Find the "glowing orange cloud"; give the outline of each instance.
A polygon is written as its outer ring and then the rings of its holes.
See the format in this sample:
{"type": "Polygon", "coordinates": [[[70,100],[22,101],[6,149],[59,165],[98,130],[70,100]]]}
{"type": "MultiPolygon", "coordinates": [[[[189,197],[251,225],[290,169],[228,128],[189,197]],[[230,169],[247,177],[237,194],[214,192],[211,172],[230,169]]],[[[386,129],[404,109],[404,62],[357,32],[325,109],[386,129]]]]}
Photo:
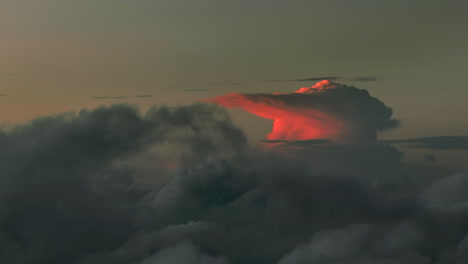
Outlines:
{"type": "Polygon", "coordinates": [[[222,96],[204,100],[206,102],[214,103],[229,108],[241,108],[260,117],[274,120],[272,131],[266,137],[270,140],[301,140],[327,138],[376,138],[376,131],[396,125],[395,120],[390,120],[391,110],[378,100],[369,96],[367,91],[325,80],[310,87],[303,87],[293,93],[255,94],[246,94],[232,93],[222,96]]]}

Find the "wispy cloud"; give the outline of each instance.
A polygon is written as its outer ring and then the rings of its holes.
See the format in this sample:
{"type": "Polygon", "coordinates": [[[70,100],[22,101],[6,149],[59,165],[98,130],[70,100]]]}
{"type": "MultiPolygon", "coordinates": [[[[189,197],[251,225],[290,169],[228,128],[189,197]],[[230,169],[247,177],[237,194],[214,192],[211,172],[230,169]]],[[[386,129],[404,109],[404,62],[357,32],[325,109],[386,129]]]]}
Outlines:
{"type": "Polygon", "coordinates": [[[363,82],[367,82],[378,81],[383,80],[383,77],[379,76],[365,76],[361,77],[345,78],[343,79],[350,81],[363,82]]]}
{"type": "Polygon", "coordinates": [[[248,81],[235,81],[231,80],[223,82],[210,83],[213,85],[241,85],[253,83],[257,83],[278,82],[309,82],[313,81],[332,80],[330,81],[338,80],[342,80],[356,82],[367,82],[380,81],[384,79],[383,77],[379,76],[364,76],[352,77],[330,76],[326,76],[320,77],[321,76],[317,77],[300,78],[292,79],[272,79],[268,80],[248,81]]]}
{"type": "MultiPolygon", "coordinates": [[[[379,76],[367,76],[349,77],[330,76],[326,77],[315,77],[298,79],[284,80],[282,80],[283,81],[293,82],[291,81],[299,82],[316,81],[327,80],[341,80],[359,82],[367,82],[378,81],[383,80],[383,77],[379,76]]],[[[282,81],[280,80],[278,80],[278,81],[282,81]]]]}
{"type": "MultiPolygon", "coordinates": [[[[102,100],[111,99],[111,100],[126,99],[131,98],[132,96],[94,96],[89,98],[102,100]]],[[[151,97],[154,95],[146,94],[142,94],[140,95],[136,95],[132,97],[136,98],[146,98],[151,97]]]]}
{"type": "Polygon", "coordinates": [[[95,96],[90,98],[94,99],[125,99],[130,97],[127,96],[95,96]]]}
{"type": "Polygon", "coordinates": [[[210,89],[185,89],[182,91],[189,92],[196,92],[207,91],[210,89]]]}
{"type": "Polygon", "coordinates": [[[341,79],[341,77],[335,76],[331,76],[327,77],[315,77],[299,79],[283,80],[284,81],[295,81],[300,82],[309,81],[313,81],[330,80],[336,80],[341,79]]]}
{"type": "Polygon", "coordinates": [[[435,137],[425,137],[410,139],[388,140],[381,140],[381,142],[392,144],[401,144],[405,146],[405,147],[414,148],[437,149],[440,150],[451,150],[464,149],[468,149],[468,136],[437,136],[435,137]]]}

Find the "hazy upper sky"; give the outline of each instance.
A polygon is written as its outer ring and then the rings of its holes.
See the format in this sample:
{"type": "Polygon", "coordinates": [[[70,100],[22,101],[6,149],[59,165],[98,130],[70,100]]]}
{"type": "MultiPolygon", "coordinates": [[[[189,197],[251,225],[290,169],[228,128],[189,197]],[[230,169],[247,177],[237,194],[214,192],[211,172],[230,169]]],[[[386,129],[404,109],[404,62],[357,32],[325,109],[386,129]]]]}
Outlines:
{"type": "MultiPolygon", "coordinates": [[[[465,85],[468,66],[467,1],[393,0],[196,0],[0,0],[0,94],[5,94],[0,99],[0,120],[10,122],[24,121],[38,115],[117,102],[137,103],[146,107],[154,103],[174,104],[191,103],[200,99],[231,92],[288,92],[304,86],[311,86],[316,82],[261,82],[267,80],[283,80],[330,76],[354,77],[381,76],[383,80],[372,82],[339,81],[346,84],[364,88],[394,109],[395,117],[402,119],[402,127],[385,133],[381,137],[392,138],[468,134],[468,113],[465,102],[468,95],[465,85]],[[117,97],[105,99],[96,99],[91,97],[117,97]]],[[[254,138],[261,138],[269,131],[270,122],[234,110],[234,119],[254,138]]]]}

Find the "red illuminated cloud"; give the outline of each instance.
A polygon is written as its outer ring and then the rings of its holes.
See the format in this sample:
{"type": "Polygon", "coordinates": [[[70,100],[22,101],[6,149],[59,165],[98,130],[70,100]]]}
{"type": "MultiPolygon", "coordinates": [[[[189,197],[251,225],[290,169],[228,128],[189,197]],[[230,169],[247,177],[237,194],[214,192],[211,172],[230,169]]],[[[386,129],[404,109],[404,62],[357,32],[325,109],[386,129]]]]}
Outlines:
{"type": "Polygon", "coordinates": [[[303,87],[293,93],[255,94],[246,94],[232,93],[222,96],[203,100],[207,102],[213,103],[230,108],[240,108],[261,117],[274,120],[272,131],[266,137],[271,140],[281,139],[286,140],[302,140],[323,138],[340,139],[376,139],[377,131],[397,126],[397,121],[391,118],[392,110],[376,98],[370,96],[366,90],[333,82],[325,79],[311,87],[303,87]]]}

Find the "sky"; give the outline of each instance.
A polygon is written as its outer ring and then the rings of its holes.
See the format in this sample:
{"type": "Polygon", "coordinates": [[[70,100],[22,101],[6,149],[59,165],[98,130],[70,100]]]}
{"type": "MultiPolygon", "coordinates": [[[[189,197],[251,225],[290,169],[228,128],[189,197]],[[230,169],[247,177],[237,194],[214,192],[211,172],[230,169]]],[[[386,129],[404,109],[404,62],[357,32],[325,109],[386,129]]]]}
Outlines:
{"type": "Polygon", "coordinates": [[[0,0],[0,263],[152,264],[181,263],[220,264],[325,264],[335,263],[368,264],[460,264],[468,262],[468,121],[466,75],[468,68],[467,1],[447,0],[27,0],[0,0]]]}
{"type": "MultiPolygon", "coordinates": [[[[0,4],[0,93],[8,96],[2,98],[0,120],[11,122],[21,122],[39,115],[124,101],[145,105],[159,103],[174,105],[193,102],[200,99],[229,92],[287,92],[306,86],[312,86],[315,82],[290,82],[270,83],[261,81],[275,79],[284,80],[331,76],[356,77],[377,76],[383,79],[377,82],[343,82],[366,89],[394,109],[395,116],[403,120],[403,127],[383,136],[398,137],[464,134],[468,133],[467,117],[464,102],[468,92],[464,87],[468,56],[466,49],[468,38],[463,32],[468,22],[465,13],[467,5],[464,1],[348,1],[256,0],[142,1],[105,0],[93,1],[33,0],[2,0],[0,4]],[[106,100],[92,99],[92,97],[131,97],[144,94],[153,97],[106,100]],[[246,82],[240,86],[228,83],[246,82]]],[[[264,133],[253,129],[253,138],[259,138],[264,133]]],[[[268,129],[266,124],[258,130],[268,129]]]]}

